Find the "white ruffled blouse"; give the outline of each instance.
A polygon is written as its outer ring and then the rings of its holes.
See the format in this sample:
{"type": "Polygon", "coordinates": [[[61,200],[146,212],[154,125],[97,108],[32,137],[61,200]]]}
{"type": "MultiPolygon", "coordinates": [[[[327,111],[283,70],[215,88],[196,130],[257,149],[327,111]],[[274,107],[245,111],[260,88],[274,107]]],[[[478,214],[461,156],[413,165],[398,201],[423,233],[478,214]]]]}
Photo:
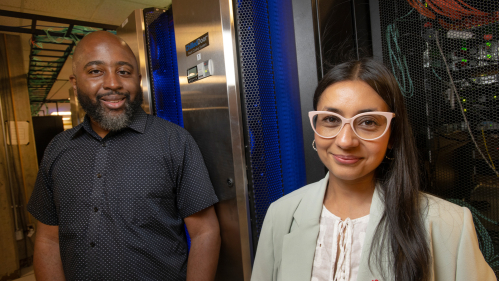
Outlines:
{"type": "Polygon", "coordinates": [[[348,218],[343,221],[338,217],[333,214],[323,206],[320,221],[320,229],[315,252],[311,281],[356,281],[361,257],[362,248],[369,219],[369,215],[352,220],[348,218]]]}

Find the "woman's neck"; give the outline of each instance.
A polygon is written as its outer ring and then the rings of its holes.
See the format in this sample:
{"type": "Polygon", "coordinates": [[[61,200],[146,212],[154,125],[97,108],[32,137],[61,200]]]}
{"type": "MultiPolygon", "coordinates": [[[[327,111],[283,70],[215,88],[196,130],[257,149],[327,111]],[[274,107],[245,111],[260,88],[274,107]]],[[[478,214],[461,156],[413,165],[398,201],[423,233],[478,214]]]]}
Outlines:
{"type": "Polygon", "coordinates": [[[325,207],[331,212],[343,220],[347,218],[354,219],[368,215],[369,213],[375,186],[373,176],[364,177],[364,178],[352,181],[347,181],[330,176],[324,200],[325,207]]]}

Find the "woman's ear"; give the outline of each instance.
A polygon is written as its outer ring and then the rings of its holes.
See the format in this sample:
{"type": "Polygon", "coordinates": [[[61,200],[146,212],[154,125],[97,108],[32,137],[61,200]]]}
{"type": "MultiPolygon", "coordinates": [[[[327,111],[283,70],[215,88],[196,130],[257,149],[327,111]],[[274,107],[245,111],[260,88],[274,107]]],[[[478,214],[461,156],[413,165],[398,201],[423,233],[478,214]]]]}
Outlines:
{"type": "Polygon", "coordinates": [[[393,138],[391,135],[388,143],[387,148],[391,150],[393,147],[393,141],[394,143],[393,138]]]}

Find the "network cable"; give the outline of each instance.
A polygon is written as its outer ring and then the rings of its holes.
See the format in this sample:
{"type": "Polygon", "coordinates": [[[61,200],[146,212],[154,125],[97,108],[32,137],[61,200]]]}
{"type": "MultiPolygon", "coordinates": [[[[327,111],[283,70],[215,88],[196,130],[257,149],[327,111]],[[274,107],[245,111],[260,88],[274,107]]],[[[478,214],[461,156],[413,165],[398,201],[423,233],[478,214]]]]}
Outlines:
{"type": "Polygon", "coordinates": [[[400,88],[403,95],[407,98],[413,97],[414,92],[414,88],[407,63],[406,56],[402,54],[401,50],[398,44],[399,32],[395,23],[410,15],[414,10],[414,8],[405,15],[395,20],[393,24],[388,25],[386,32],[386,37],[387,43],[390,62],[392,67],[392,71],[400,88]],[[398,67],[399,71],[400,72],[396,72],[394,64],[398,67]],[[395,52],[392,48],[392,40],[395,47],[395,52]],[[397,73],[400,73],[401,78],[397,77],[397,73]]]}
{"type": "Polygon", "coordinates": [[[451,91],[453,91],[456,97],[462,113],[467,129],[474,144],[476,148],[479,152],[482,157],[489,167],[493,170],[495,174],[499,177],[499,172],[491,164],[487,159],[479,147],[475,139],[471,130],[465,112],[464,114],[464,109],[461,102],[461,99],[458,92],[456,88],[448,65],[444,54],[439,42],[439,32],[435,30],[435,37],[437,45],[437,46],[445,64],[447,73],[449,77],[451,85],[451,91]]]}

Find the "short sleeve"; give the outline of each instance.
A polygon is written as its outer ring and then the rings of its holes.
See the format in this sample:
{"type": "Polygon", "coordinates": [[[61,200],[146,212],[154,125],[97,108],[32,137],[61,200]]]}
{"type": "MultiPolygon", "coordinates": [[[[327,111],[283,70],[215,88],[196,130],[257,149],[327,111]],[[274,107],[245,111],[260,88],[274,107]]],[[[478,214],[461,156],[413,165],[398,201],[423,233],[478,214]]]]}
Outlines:
{"type": "Polygon", "coordinates": [[[44,156],[38,172],[34,188],[28,204],[27,209],[38,221],[48,225],[58,225],[59,223],[56,207],[53,198],[53,184],[50,172],[50,168],[52,160],[52,156],[55,145],[54,144],[56,140],[54,139],[48,146],[44,153],[44,156]]]}
{"type": "Polygon", "coordinates": [[[206,167],[200,151],[196,143],[190,134],[186,133],[184,137],[183,154],[181,158],[179,173],[177,176],[177,204],[179,213],[182,218],[185,218],[209,207],[218,202],[218,199],[215,193],[206,167]]]}

